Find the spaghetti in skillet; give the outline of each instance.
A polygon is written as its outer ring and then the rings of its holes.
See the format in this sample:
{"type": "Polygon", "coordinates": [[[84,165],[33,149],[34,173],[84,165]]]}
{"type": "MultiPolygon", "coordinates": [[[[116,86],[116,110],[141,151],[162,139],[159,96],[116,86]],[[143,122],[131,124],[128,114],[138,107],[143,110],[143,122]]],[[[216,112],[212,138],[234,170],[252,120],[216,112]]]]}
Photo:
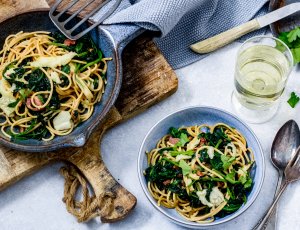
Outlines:
{"type": "Polygon", "coordinates": [[[187,127],[183,127],[179,129],[171,128],[168,134],[159,140],[156,147],[147,153],[148,167],[144,172],[147,182],[148,189],[153,198],[157,200],[157,204],[165,206],[167,208],[174,208],[182,216],[188,220],[201,223],[213,222],[216,217],[223,217],[238,210],[247,200],[247,194],[251,191],[253,184],[250,174],[251,169],[254,162],[254,157],[252,151],[247,146],[246,140],[240,132],[234,128],[222,123],[219,123],[213,126],[205,125],[187,127]]]}
{"type": "Polygon", "coordinates": [[[34,32],[21,32],[8,36],[5,41],[3,48],[0,52],[0,113],[1,121],[0,125],[2,133],[13,140],[20,139],[37,139],[47,141],[51,140],[56,136],[66,135],[72,132],[74,128],[82,122],[86,121],[92,114],[96,103],[100,101],[105,88],[106,81],[105,76],[107,69],[107,62],[111,58],[103,58],[102,53],[96,46],[90,37],[86,36],[76,41],[70,40],[59,33],[52,33],[44,31],[38,31],[34,32]]]}

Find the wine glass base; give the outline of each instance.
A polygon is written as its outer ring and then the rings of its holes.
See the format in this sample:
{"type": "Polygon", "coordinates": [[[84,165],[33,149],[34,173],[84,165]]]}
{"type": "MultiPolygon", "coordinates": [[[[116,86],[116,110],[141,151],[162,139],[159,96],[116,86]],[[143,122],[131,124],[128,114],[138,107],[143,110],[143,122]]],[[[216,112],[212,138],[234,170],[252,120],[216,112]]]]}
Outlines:
{"type": "Polygon", "coordinates": [[[270,107],[263,109],[261,108],[256,110],[254,109],[250,109],[241,104],[237,98],[234,92],[233,91],[231,98],[232,106],[234,110],[234,111],[241,119],[250,123],[255,123],[257,124],[266,122],[273,118],[277,112],[279,105],[279,101],[270,107]]]}

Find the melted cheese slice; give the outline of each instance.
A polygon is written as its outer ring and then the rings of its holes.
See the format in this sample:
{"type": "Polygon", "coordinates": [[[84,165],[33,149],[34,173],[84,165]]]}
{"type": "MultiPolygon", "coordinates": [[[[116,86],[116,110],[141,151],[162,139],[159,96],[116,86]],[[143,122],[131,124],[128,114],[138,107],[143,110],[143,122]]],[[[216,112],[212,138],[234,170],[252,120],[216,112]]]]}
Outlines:
{"type": "Polygon", "coordinates": [[[206,198],[207,189],[205,189],[201,191],[197,191],[196,193],[199,199],[203,205],[207,205],[209,207],[213,207],[213,204],[209,202],[206,198]]]}
{"type": "Polygon", "coordinates": [[[0,107],[4,113],[8,116],[10,116],[14,113],[15,109],[14,107],[9,107],[8,105],[11,103],[15,102],[16,100],[13,95],[11,88],[12,88],[8,82],[3,78],[0,81],[0,93],[2,97],[0,99],[0,107]]]}
{"type": "Polygon", "coordinates": [[[65,54],[61,56],[49,57],[40,57],[35,61],[31,62],[30,65],[34,67],[50,67],[54,68],[58,66],[62,66],[68,64],[72,59],[73,58],[77,55],[75,52],[72,52],[65,54]]]}
{"type": "Polygon", "coordinates": [[[62,111],[53,119],[53,123],[54,129],[60,131],[70,129],[72,127],[71,116],[69,112],[67,111],[62,111]]]}

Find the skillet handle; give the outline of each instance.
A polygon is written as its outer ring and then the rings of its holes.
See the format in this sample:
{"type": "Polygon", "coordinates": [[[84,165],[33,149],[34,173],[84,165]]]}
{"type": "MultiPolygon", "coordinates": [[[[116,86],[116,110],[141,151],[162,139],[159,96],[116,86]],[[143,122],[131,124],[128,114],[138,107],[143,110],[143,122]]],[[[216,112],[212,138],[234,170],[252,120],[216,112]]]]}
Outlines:
{"type": "Polygon", "coordinates": [[[99,26],[101,32],[101,30],[102,30],[109,33],[113,38],[118,51],[121,53],[127,44],[130,42],[145,31],[146,30],[134,24],[124,23],[124,24],[104,25],[99,26]]]}

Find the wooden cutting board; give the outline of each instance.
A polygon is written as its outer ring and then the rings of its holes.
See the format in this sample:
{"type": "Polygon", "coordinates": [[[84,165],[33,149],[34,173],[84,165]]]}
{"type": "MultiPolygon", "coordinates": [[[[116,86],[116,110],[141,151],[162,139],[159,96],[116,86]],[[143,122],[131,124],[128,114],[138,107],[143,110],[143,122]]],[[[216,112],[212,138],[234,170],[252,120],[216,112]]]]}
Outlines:
{"type": "MultiPolygon", "coordinates": [[[[93,187],[96,196],[99,196],[105,192],[110,192],[114,194],[113,207],[112,211],[101,216],[102,222],[113,222],[123,218],[133,209],[136,203],[136,198],[128,191],[119,184],[111,175],[101,159],[100,148],[100,142],[103,134],[109,128],[144,111],[153,104],[157,103],[175,92],[177,88],[178,83],[176,75],[153,42],[149,34],[143,34],[128,45],[124,51],[124,56],[123,85],[118,99],[115,105],[107,116],[107,118],[91,136],[85,146],[81,148],[71,148],[45,153],[29,153],[16,151],[0,146],[0,191],[24,177],[36,171],[45,165],[54,161],[65,161],[70,162],[76,166],[82,173],[93,187]]],[[[26,10],[48,6],[46,0],[33,0],[29,1],[15,0],[0,0],[0,20],[26,10]]]]}

